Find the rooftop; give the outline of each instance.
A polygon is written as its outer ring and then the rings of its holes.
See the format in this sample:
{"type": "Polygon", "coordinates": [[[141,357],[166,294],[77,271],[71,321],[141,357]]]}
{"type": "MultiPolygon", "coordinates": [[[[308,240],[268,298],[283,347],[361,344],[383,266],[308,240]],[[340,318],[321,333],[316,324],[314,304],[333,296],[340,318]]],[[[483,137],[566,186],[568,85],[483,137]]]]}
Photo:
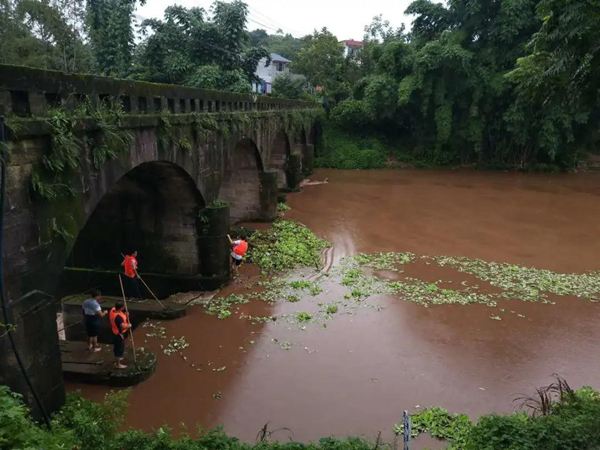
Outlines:
{"type": "Polygon", "coordinates": [[[363,43],[359,41],[357,41],[353,39],[349,39],[349,40],[342,41],[344,42],[346,46],[351,47],[362,47],[363,45],[363,43]]]}
{"type": "Polygon", "coordinates": [[[271,60],[274,62],[284,62],[289,63],[292,62],[288,59],[278,54],[274,53],[270,53],[271,60]]]}

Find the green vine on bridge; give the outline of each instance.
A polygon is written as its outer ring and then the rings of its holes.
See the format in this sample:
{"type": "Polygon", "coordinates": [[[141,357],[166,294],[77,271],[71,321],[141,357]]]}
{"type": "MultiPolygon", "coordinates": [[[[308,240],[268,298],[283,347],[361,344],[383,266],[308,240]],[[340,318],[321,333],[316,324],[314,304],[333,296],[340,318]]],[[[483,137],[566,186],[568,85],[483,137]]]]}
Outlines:
{"type": "Polygon", "coordinates": [[[131,132],[122,128],[122,121],[125,115],[125,112],[120,102],[116,102],[113,106],[104,101],[96,111],[88,110],[94,119],[100,131],[93,145],[92,154],[94,164],[97,170],[105,163],[110,160],[116,159],[120,154],[124,153],[129,149],[134,137],[131,132]]]}
{"type": "MultiPolygon", "coordinates": [[[[49,110],[41,118],[49,128],[51,139],[50,151],[42,157],[41,163],[35,167],[32,176],[32,189],[41,199],[52,200],[65,196],[74,196],[76,193],[72,185],[73,178],[80,164],[84,149],[89,146],[94,167],[99,170],[106,162],[116,159],[130,148],[133,138],[133,133],[122,126],[122,122],[126,115],[121,103],[111,98],[104,101],[95,109],[87,97],[74,112],[61,107],[49,110]],[[80,138],[88,128],[96,130],[90,138],[80,138]]],[[[260,129],[273,133],[283,128],[292,140],[300,130],[309,130],[313,123],[321,118],[322,110],[316,109],[261,111],[222,112],[214,114],[193,113],[176,115],[167,110],[160,111],[157,132],[158,144],[163,151],[174,145],[182,150],[191,151],[193,146],[185,130],[190,124],[196,146],[218,135],[229,140],[234,134],[256,129],[260,129]]]]}
{"type": "Polygon", "coordinates": [[[164,150],[168,149],[171,145],[175,145],[181,149],[189,151],[193,148],[187,137],[182,127],[177,127],[172,124],[172,120],[173,114],[168,110],[161,110],[159,117],[159,125],[157,133],[157,138],[160,148],[164,150]]]}
{"type": "Polygon", "coordinates": [[[50,127],[51,145],[50,152],[42,156],[41,164],[34,168],[32,179],[32,187],[34,192],[42,198],[48,200],[53,200],[66,195],[75,195],[75,191],[71,185],[73,175],[80,165],[82,152],[86,145],[90,146],[94,166],[98,169],[109,160],[115,159],[129,148],[133,139],[132,133],[120,126],[125,114],[121,104],[108,99],[100,103],[97,108],[94,108],[87,97],[74,112],[61,108],[49,109],[41,119],[50,127]],[[83,129],[80,125],[82,120],[92,120],[94,125],[99,131],[94,134],[92,138],[81,140],[78,136],[83,129]]]}

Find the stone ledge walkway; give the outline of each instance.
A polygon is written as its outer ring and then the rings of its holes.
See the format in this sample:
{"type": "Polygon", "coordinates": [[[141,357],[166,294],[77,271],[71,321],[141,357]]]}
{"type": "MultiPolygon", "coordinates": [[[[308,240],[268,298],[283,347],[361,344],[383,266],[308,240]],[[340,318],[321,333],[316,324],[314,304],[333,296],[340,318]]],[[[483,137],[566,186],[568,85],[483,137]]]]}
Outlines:
{"type": "Polygon", "coordinates": [[[133,354],[128,340],[124,357],[128,367],[124,369],[118,369],[114,367],[114,359],[111,345],[99,344],[103,351],[94,353],[89,351],[87,343],[75,341],[60,341],[60,348],[64,377],[88,383],[101,384],[107,384],[117,386],[131,386],[139,383],[147,379],[154,373],[157,363],[155,355],[147,350],[137,348],[137,365],[133,360],[133,354]]]}

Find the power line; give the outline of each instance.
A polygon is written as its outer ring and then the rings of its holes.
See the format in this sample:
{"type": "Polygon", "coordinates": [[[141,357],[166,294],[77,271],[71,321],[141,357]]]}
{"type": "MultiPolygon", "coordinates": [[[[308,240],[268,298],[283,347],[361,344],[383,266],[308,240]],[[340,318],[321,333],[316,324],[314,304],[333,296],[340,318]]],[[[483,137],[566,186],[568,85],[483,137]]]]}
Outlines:
{"type": "Polygon", "coordinates": [[[300,36],[303,34],[299,32],[293,28],[286,26],[283,25],[279,22],[267,16],[253,7],[249,5],[248,6],[248,7],[253,13],[256,16],[264,18],[260,20],[265,21],[269,24],[269,22],[273,24],[280,29],[285,30],[289,30],[300,36]]]}
{"type": "Polygon", "coordinates": [[[250,22],[252,22],[259,26],[260,26],[275,32],[276,33],[280,30],[264,24],[249,16],[247,19],[250,22]]]}
{"type": "Polygon", "coordinates": [[[279,29],[283,28],[277,22],[271,21],[267,19],[260,17],[256,12],[248,10],[248,16],[250,17],[254,17],[258,23],[265,22],[268,24],[266,25],[262,25],[271,28],[279,29]]]}

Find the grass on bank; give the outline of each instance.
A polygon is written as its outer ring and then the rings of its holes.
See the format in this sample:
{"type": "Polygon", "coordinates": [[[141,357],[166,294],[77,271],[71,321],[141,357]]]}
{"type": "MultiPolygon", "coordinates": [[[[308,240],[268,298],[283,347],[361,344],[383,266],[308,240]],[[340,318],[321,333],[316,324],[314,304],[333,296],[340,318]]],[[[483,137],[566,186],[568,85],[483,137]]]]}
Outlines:
{"type": "MultiPolygon", "coordinates": [[[[152,434],[134,430],[117,432],[125,422],[128,390],[108,394],[102,404],[84,399],[79,394],[68,394],[65,407],[52,416],[52,432],[32,420],[28,409],[24,406],[21,396],[13,393],[5,386],[0,386],[0,449],[31,449],[60,450],[77,448],[83,450],[330,450],[372,450],[378,448],[398,449],[397,442],[385,444],[378,439],[374,442],[361,438],[334,439],[330,438],[307,444],[296,442],[281,443],[270,441],[271,433],[264,429],[257,435],[257,444],[247,444],[225,434],[221,428],[205,431],[200,427],[194,432],[183,427],[183,432],[179,438],[174,438],[169,427],[162,427],[152,434]]],[[[434,437],[445,440],[450,450],[534,450],[549,449],[572,450],[595,449],[600,447],[600,393],[588,387],[573,391],[565,381],[557,377],[557,381],[546,387],[538,389],[534,396],[519,399],[530,413],[520,412],[509,415],[490,414],[482,416],[475,425],[466,415],[450,414],[442,408],[431,408],[412,415],[413,436],[427,431],[434,437]]],[[[399,435],[402,431],[400,426],[394,427],[399,435]]]]}

